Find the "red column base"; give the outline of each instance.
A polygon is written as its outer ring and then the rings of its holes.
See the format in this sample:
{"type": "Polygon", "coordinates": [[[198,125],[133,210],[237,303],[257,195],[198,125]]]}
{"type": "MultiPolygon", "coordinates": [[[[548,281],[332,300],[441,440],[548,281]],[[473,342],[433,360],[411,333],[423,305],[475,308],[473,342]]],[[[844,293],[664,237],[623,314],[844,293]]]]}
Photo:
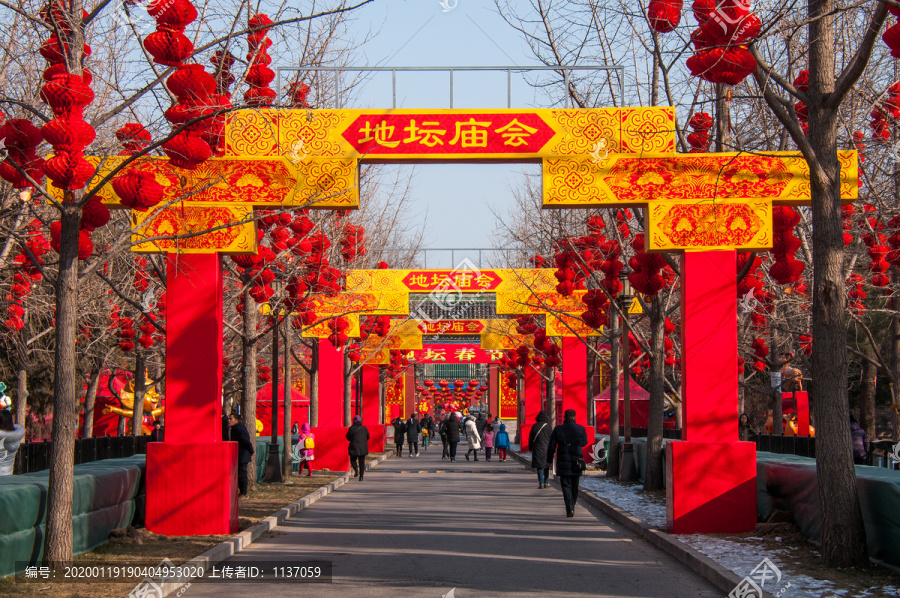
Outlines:
{"type": "Polygon", "coordinates": [[[146,528],[152,532],[168,536],[209,535],[235,534],[238,530],[237,458],[237,442],[201,443],[166,443],[148,443],[146,466],[146,528]]]}
{"type": "Polygon", "coordinates": [[[368,443],[368,449],[370,453],[383,453],[385,446],[385,427],[382,425],[369,425],[367,426],[370,436],[368,443]]]}
{"type": "Polygon", "coordinates": [[[350,471],[350,465],[348,448],[349,444],[346,439],[347,427],[316,427],[312,429],[315,436],[314,460],[312,462],[313,469],[318,470],[328,469],[333,472],[345,472],[350,471]]]}
{"type": "MultiPolygon", "coordinates": [[[[519,430],[520,438],[520,447],[522,451],[530,451],[529,441],[531,428],[536,424],[533,423],[526,423],[521,426],[519,430]]],[[[510,440],[512,441],[515,439],[511,438],[510,440]]]]}
{"type": "Polygon", "coordinates": [[[756,451],[755,442],[712,443],[681,441],[666,442],[666,482],[667,486],[666,507],[668,532],[679,534],[704,533],[742,533],[754,530],[757,522],[756,451]]]}

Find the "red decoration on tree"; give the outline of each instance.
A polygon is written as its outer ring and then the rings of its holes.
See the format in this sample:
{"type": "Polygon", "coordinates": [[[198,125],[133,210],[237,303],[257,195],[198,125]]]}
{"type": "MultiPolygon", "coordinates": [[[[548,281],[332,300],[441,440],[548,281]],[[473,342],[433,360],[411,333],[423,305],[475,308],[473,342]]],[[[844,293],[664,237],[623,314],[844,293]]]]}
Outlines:
{"type": "Polygon", "coordinates": [[[750,4],[744,0],[722,0],[718,4],[713,0],[696,0],[692,6],[694,14],[701,25],[691,36],[696,52],[686,63],[692,74],[710,82],[731,85],[738,84],[755,70],[757,64],[745,45],[760,35],[761,23],[757,17],[750,12],[750,4]]]}
{"type": "Polygon", "coordinates": [[[687,140],[691,148],[690,153],[700,153],[707,152],[711,141],[709,134],[713,123],[711,116],[707,113],[702,113],[698,112],[693,115],[689,121],[689,125],[694,131],[687,135],[687,140]]]}
{"type": "Polygon", "coordinates": [[[246,57],[250,64],[246,76],[246,80],[250,88],[244,95],[244,99],[250,106],[269,106],[277,95],[275,91],[268,87],[275,77],[275,73],[267,66],[272,62],[267,50],[273,42],[267,37],[272,22],[270,18],[264,14],[257,14],[249,19],[248,25],[253,31],[248,34],[248,46],[249,50],[246,57]]]}
{"type": "Polygon", "coordinates": [[[650,0],[648,7],[647,16],[650,26],[655,31],[661,33],[665,33],[673,31],[677,26],[680,20],[681,13],[683,6],[683,0],[650,0]]]}
{"type": "Polygon", "coordinates": [[[794,258],[794,254],[801,244],[800,240],[793,234],[793,230],[800,218],[796,211],[788,207],[774,207],[773,212],[773,246],[772,253],[775,259],[768,273],[780,284],[787,284],[798,281],[806,266],[794,258]]]}

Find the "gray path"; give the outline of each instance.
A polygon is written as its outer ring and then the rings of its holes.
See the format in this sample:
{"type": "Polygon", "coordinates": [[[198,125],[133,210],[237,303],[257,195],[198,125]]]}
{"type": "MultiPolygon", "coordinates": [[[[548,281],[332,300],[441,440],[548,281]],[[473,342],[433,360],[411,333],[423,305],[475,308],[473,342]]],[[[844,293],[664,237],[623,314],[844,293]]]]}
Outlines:
{"type": "Polygon", "coordinates": [[[457,463],[441,462],[440,447],[432,447],[418,458],[391,458],[367,473],[364,482],[355,480],[291,519],[228,562],[329,560],[335,564],[333,584],[279,584],[257,583],[197,584],[187,590],[185,597],[233,596],[251,598],[272,596],[337,597],[416,597],[441,598],[455,588],[451,598],[534,596],[710,597],[723,595],[704,579],[597,512],[578,506],[575,518],[567,520],[558,488],[538,489],[535,475],[510,458],[506,463],[467,462],[460,453],[457,463]]]}

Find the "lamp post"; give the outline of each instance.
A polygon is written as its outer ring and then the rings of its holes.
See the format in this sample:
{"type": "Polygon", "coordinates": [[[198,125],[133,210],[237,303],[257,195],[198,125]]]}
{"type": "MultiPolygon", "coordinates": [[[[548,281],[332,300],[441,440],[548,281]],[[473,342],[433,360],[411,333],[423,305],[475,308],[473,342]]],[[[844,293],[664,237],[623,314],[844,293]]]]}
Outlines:
{"type": "Polygon", "coordinates": [[[630,382],[630,333],[627,324],[627,316],[629,307],[634,297],[633,291],[628,276],[631,272],[627,267],[620,272],[620,278],[623,288],[619,295],[619,301],[623,321],[622,332],[624,372],[623,380],[624,390],[624,426],[625,437],[622,450],[622,458],[619,475],[620,481],[637,481],[638,477],[634,454],[634,448],[631,438],[630,382]]]}
{"type": "MultiPolygon", "coordinates": [[[[282,286],[279,278],[272,283],[275,290],[269,303],[269,311],[270,317],[274,318],[273,330],[272,353],[271,424],[271,434],[269,451],[264,480],[270,483],[283,483],[282,467],[278,443],[278,418],[279,376],[279,347],[280,325],[280,314],[277,308],[277,302],[282,286]]],[[[285,441],[286,447],[290,445],[287,437],[285,441]]]]}

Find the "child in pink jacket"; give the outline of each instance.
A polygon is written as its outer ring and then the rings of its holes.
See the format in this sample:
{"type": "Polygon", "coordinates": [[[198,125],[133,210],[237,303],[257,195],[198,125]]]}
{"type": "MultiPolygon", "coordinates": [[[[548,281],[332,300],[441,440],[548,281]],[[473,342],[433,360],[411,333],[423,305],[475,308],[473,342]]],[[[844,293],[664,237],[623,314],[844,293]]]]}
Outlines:
{"type": "Polygon", "coordinates": [[[485,449],[485,457],[486,461],[490,462],[492,454],[494,435],[491,427],[487,426],[483,434],[483,445],[485,449]]]}

